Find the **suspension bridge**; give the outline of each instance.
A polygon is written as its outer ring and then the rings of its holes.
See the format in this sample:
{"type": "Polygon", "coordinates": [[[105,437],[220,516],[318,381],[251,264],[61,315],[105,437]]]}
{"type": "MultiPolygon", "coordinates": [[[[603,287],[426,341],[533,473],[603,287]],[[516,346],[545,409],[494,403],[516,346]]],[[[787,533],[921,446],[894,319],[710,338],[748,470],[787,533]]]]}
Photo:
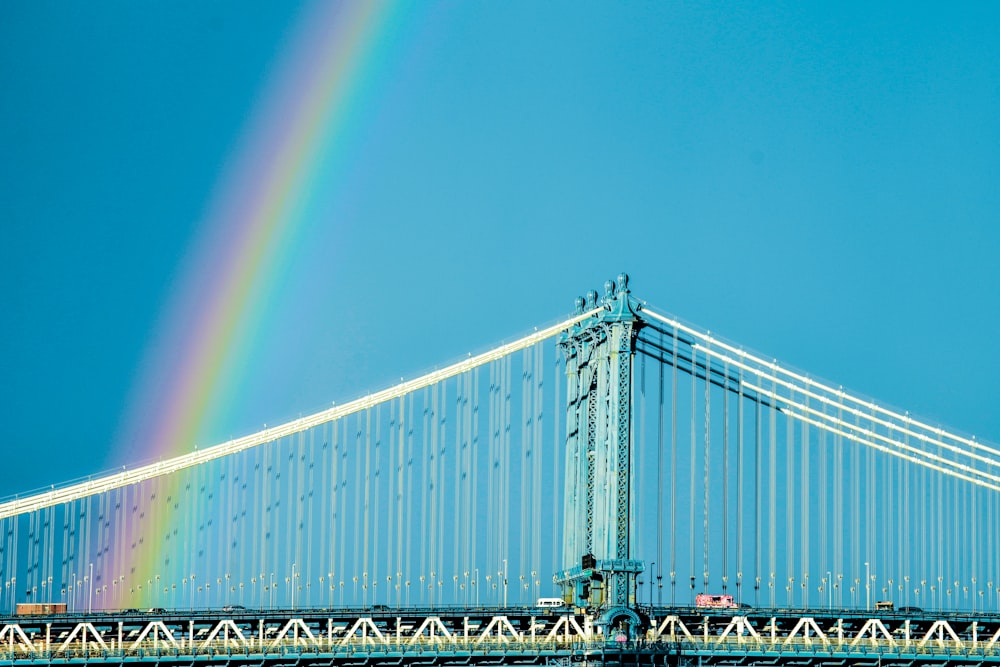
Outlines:
{"type": "Polygon", "coordinates": [[[0,663],[312,664],[631,664],[1000,665],[1000,449],[845,391],[701,330],[632,297],[625,274],[577,300],[573,316],[510,343],[379,392],[226,443],[0,501],[0,663]]]}

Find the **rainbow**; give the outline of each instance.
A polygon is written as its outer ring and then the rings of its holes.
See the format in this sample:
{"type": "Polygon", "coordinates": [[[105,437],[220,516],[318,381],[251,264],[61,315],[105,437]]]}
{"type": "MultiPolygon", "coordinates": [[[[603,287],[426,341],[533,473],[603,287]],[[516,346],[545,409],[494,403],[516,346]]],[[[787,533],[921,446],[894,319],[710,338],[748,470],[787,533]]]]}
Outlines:
{"type": "MultiPolygon", "coordinates": [[[[192,450],[204,428],[226,399],[233,374],[262,313],[272,284],[287,266],[288,255],[302,229],[317,172],[348,140],[373,70],[382,66],[403,12],[393,4],[367,1],[361,2],[320,2],[306,7],[299,16],[290,43],[259,99],[238,143],[238,149],[219,179],[199,229],[199,238],[186,261],[172,297],[163,312],[138,377],[132,399],[114,449],[118,457],[133,461],[166,458],[192,450]]],[[[116,578],[127,561],[134,570],[131,579],[141,581],[150,576],[158,557],[156,546],[143,549],[144,555],[123,553],[103,563],[104,580],[116,578]]],[[[161,525],[142,528],[147,536],[159,534],[161,525]]]]}

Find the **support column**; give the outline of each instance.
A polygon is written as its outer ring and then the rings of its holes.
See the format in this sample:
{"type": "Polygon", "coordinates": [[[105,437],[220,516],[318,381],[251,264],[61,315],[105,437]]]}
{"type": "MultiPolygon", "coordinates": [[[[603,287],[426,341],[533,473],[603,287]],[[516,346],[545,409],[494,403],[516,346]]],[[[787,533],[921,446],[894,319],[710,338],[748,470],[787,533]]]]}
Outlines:
{"type": "MultiPolygon", "coordinates": [[[[632,372],[636,335],[642,323],[637,314],[638,304],[629,297],[628,276],[621,274],[616,281],[606,283],[602,312],[569,330],[558,343],[566,359],[567,387],[567,414],[566,487],[564,499],[564,520],[563,569],[556,578],[567,601],[577,606],[595,609],[627,608],[635,605],[635,576],[644,570],[642,562],[632,560],[631,524],[632,372]]],[[[585,299],[577,299],[577,312],[597,307],[597,294],[590,291],[585,299]]]]}

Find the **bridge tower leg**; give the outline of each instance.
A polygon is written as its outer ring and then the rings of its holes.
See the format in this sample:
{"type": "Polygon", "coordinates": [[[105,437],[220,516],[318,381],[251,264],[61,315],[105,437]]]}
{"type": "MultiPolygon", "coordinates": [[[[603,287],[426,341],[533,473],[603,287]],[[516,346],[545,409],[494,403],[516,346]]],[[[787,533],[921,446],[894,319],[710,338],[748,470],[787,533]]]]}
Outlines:
{"type": "MultiPolygon", "coordinates": [[[[607,281],[602,302],[604,310],[594,317],[575,326],[560,339],[559,346],[566,361],[567,388],[566,483],[564,501],[563,570],[555,576],[566,600],[574,605],[603,611],[603,618],[636,616],[627,610],[635,605],[635,578],[643,569],[643,562],[632,559],[632,473],[631,469],[633,370],[636,336],[642,322],[636,314],[638,307],[629,295],[627,274],[620,274],[616,282],[607,281]]],[[[597,307],[598,293],[590,292],[585,299],[577,299],[577,313],[597,307]]]]}

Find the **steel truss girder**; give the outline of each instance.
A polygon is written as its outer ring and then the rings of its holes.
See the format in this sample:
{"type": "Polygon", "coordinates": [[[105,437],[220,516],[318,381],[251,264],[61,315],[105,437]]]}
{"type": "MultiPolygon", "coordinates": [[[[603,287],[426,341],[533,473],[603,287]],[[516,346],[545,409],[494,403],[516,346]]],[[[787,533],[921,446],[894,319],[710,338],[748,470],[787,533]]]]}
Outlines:
{"type": "Polygon", "coordinates": [[[662,656],[652,664],[662,665],[664,654],[712,665],[772,664],[829,665],[868,665],[879,659],[882,665],[1000,665],[1000,618],[990,614],[911,616],[895,613],[874,617],[847,610],[811,610],[812,615],[780,610],[716,610],[689,608],[646,608],[638,611],[642,620],[636,640],[621,642],[619,636],[600,631],[599,617],[508,607],[484,613],[402,610],[377,613],[361,612],[249,612],[236,616],[173,613],[168,617],[149,619],[137,615],[81,617],[13,617],[0,620],[0,662],[30,661],[34,664],[153,662],[161,664],[191,664],[193,659],[242,664],[250,656],[262,665],[293,657],[297,664],[397,664],[418,662],[441,666],[454,663],[483,664],[496,657],[504,664],[532,664],[554,658],[602,655],[614,663],[618,656],[628,656],[627,664],[647,664],[649,656],[662,656]]]}

